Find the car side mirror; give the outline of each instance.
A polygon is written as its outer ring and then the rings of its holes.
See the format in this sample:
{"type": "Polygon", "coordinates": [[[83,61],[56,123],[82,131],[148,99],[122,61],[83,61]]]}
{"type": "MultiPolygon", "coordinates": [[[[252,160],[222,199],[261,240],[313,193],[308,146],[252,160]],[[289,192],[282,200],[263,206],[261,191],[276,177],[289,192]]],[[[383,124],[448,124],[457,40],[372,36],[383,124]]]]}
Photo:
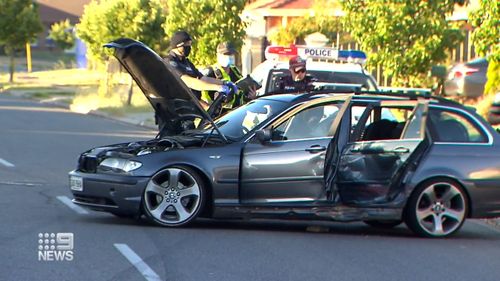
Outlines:
{"type": "Polygon", "coordinates": [[[270,129],[260,129],[262,130],[257,130],[255,133],[255,135],[257,139],[260,143],[264,143],[269,142],[272,138],[272,134],[270,129]]]}
{"type": "Polygon", "coordinates": [[[431,71],[431,76],[440,79],[445,79],[447,74],[447,69],[445,66],[439,65],[434,65],[436,66],[432,66],[431,71]]]}

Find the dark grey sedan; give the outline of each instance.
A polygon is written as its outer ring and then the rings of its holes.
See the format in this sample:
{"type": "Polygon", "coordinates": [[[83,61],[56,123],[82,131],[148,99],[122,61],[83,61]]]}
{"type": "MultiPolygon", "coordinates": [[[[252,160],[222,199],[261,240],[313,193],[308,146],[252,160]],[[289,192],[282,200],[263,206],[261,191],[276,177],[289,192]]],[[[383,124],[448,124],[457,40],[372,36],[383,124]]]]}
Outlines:
{"type": "Polygon", "coordinates": [[[94,210],[110,212],[119,216],[138,216],[143,214],[156,224],[169,227],[185,225],[198,217],[233,219],[258,218],[351,221],[363,221],[375,227],[393,227],[403,222],[418,235],[429,237],[444,237],[455,233],[467,218],[484,218],[500,216],[500,135],[478,115],[456,103],[442,99],[403,95],[319,93],[315,92],[292,95],[278,95],[262,97],[234,110],[214,121],[205,112],[190,91],[157,54],[139,42],[123,39],[109,44],[115,51],[115,55],[136,81],[165,125],[156,139],[98,147],[85,152],[79,158],[78,168],[70,173],[70,187],[74,197],[73,202],[94,210]]]}

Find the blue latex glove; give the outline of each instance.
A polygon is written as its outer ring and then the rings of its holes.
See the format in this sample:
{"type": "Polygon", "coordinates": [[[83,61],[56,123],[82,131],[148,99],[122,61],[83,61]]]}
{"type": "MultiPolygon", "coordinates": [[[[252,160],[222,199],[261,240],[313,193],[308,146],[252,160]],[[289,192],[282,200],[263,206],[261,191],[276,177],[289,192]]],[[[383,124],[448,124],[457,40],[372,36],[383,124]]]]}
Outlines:
{"type": "Polygon", "coordinates": [[[229,81],[224,81],[224,85],[228,86],[232,88],[232,93],[233,95],[238,93],[238,89],[239,90],[237,86],[233,82],[229,81]]]}
{"type": "Polygon", "coordinates": [[[231,87],[227,85],[222,85],[222,89],[221,89],[220,93],[225,95],[226,96],[230,95],[230,94],[232,91],[233,90],[232,87],[231,87]]]}

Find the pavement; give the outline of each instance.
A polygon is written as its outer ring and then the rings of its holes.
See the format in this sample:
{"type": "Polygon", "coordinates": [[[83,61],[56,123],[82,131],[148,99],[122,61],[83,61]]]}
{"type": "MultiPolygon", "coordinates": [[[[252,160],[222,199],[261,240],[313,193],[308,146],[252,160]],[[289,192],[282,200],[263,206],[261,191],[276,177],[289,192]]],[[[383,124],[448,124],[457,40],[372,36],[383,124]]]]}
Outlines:
{"type": "MultiPolygon", "coordinates": [[[[119,115],[104,111],[100,110],[92,110],[85,114],[97,116],[118,121],[123,123],[136,125],[141,126],[148,129],[155,130],[157,129],[157,125],[154,122],[154,114],[150,112],[137,112],[127,113],[124,115],[119,115]]],[[[68,102],[68,96],[57,96],[57,94],[53,97],[48,98],[44,99],[34,99],[31,95],[27,95],[24,91],[19,90],[11,91],[9,90],[3,91],[0,88],[0,95],[4,94],[16,97],[34,100],[46,105],[53,106],[70,110],[76,113],[82,113],[77,111],[73,110],[68,102]]]]}

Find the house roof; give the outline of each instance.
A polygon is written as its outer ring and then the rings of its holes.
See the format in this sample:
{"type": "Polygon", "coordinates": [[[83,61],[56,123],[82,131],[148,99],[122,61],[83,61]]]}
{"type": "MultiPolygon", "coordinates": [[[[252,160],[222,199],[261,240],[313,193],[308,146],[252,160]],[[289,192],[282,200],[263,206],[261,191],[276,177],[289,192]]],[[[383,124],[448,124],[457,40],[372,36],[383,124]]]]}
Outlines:
{"type": "Polygon", "coordinates": [[[51,23],[60,21],[68,18],[73,23],[78,22],[82,14],[83,14],[84,6],[90,2],[90,0],[36,0],[39,6],[39,10],[41,21],[45,23],[51,23]]]}
{"type": "Polygon", "coordinates": [[[258,0],[251,3],[244,8],[248,10],[265,9],[310,9],[313,5],[313,0],[258,0]]]}
{"type": "Polygon", "coordinates": [[[249,4],[245,8],[243,15],[252,15],[260,17],[273,16],[285,16],[298,17],[303,16],[309,14],[314,2],[313,0],[257,0],[249,4]]]}

